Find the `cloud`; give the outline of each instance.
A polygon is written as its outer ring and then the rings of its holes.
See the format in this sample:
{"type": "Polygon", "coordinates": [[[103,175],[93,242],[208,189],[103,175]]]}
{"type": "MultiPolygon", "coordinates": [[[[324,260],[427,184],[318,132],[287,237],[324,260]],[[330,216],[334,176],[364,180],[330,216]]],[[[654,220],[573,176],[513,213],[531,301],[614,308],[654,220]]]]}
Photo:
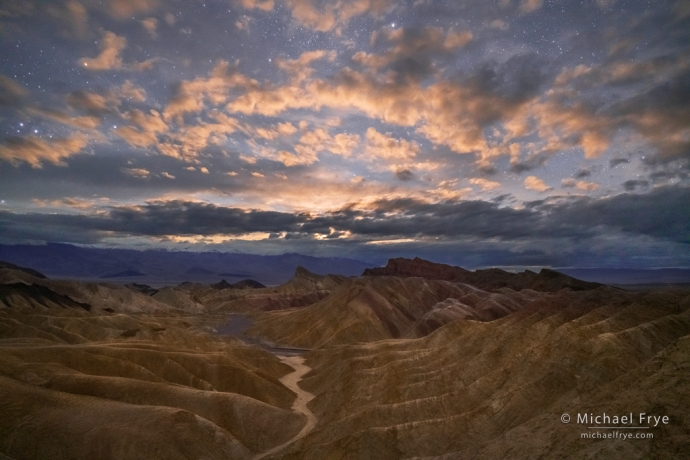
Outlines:
{"type": "Polygon", "coordinates": [[[284,59],[279,59],[276,61],[279,68],[287,72],[292,78],[298,82],[307,78],[313,73],[313,69],[309,65],[316,60],[327,59],[332,62],[336,59],[336,51],[315,50],[302,53],[299,58],[294,60],[284,59]]]}
{"type": "Polygon", "coordinates": [[[288,122],[281,122],[283,123],[279,123],[277,127],[277,131],[282,135],[287,136],[291,135],[297,132],[297,128],[295,126],[288,122]]]}
{"type": "Polygon", "coordinates": [[[317,31],[324,32],[333,30],[337,28],[336,32],[340,32],[340,28],[346,25],[352,18],[366,14],[370,14],[374,16],[380,16],[393,5],[393,0],[354,0],[346,2],[321,2],[318,6],[314,4],[314,0],[285,0],[292,13],[293,18],[302,24],[317,31]]]}
{"type": "Polygon", "coordinates": [[[120,126],[114,130],[116,134],[125,140],[131,145],[137,147],[147,147],[158,143],[158,134],[166,132],[168,127],[161,117],[160,113],[151,109],[148,114],[136,109],[125,114],[124,118],[132,123],[135,126],[120,126]]]}
{"type": "MultiPolygon", "coordinates": [[[[507,124],[514,119],[523,119],[525,109],[538,95],[545,76],[532,68],[538,59],[530,55],[512,59],[493,67],[485,67],[482,71],[490,81],[480,78],[480,74],[464,82],[440,81],[424,86],[415,81],[381,80],[369,74],[345,68],[333,77],[325,80],[310,79],[298,85],[292,84],[283,86],[261,85],[256,82],[242,86],[245,92],[229,101],[225,108],[231,112],[276,116],[290,109],[304,109],[319,110],[325,107],[335,110],[359,111],[365,115],[392,124],[411,127],[435,144],[445,144],[458,153],[479,153],[481,162],[490,162],[491,157],[506,153],[504,148],[490,148],[485,138],[485,129],[490,125],[503,122],[507,124]]],[[[185,98],[189,105],[185,110],[199,110],[201,96],[185,98]]]]}
{"type": "Polygon", "coordinates": [[[146,18],[141,21],[141,23],[144,28],[151,37],[151,38],[156,39],[157,37],[157,30],[158,20],[155,18],[146,18]]]}
{"type": "Polygon", "coordinates": [[[424,78],[432,74],[434,70],[434,60],[445,57],[450,57],[459,48],[464,46],[473,39],[473,34],[469,31],[457,31],[450,29],[446,32],[442,27],[407,28],[400,27],[398,28],[386,28],[381,32],[375,32],[372,38],[372,42],[376,47],[385,46],[386,50],[380,54],[370,54],[360,50],[352,56],[353,61],[371,70],[377,71],[390,70],[394,72],[398,78],[412,78],[419,79],[424,78]]]}
{"type": "Polygon", "coordinates": [[[247,9],[259,9],[265,11],[269,11],[273,10],[274,6],[274,0],[240,0],[240,4],[247,9]]]}
{"type": "Polygon", "coordinates": [[[4,75],[0,74],[0,107],[5,106],[16,107],[28,95],[28,91],[21,85],[12,79],[4,75]]]}
{"type": "Polygon", "coordinates": [[[144,102],[147,96],[146,92],[143,88],[135,86],[130,80],[126,80],[118,90],[119,94],[124,98],[136,102],[144,102]]]}
{"type": "Polygon", "coordinates": [[[520,5],[520,9],[522,12],[529,13],[534,11],[542,7],[543,5],[543,0],[522,0],[521,4],[520,5]]]}
{"type": "Polygon", "coordinates": [[[104,202],[108,202],[108,198],[103,198],[97,201],[84,199],[76,197],[66,197],[61,199],[50,200],[32,199],[31,203],[39,207],[68,208],[82,210],[91,210],[98,206],[102,206],[104,202]]]}
{"type": "Polygon", "coordinates": [[[627,164],[631,162],[627,159],[623,158],[615,158],[611,160],[610,159],[609,164],[610,168],[614,168],[619,165],[622,164],[627,164]]]}
{"type": "Polygon", "coordinates": [[[483,191],[490,191],[498,189],[502,186],[499,182],[492,181],[482,178],[471,178],[469,181],[471,184],[479,186],[483,191]]]}
{"type": "Polygon", "coordinates": [[[591,182],[582,181],[578,181],[574,179],[563,179],[561,183],[562,188],[576,188],[580,190],[587,191],[593,191],[599,189],[599,184],[591,182]]]}
{"type": "Polygon", "coordinates": [[[414,174],[408,169],[402,169],[395,172],[396,177],[400,180],[404,182],[413,180],[414,178],[414,174]]]}
{"type": "Polygon", "coordinates": [[[175,118],[180,125],[183,121],[182,116],[190,112],[199,112],[206,108],[204,101],[208,101],[212,104],[218,106],[226,102],[229,96],[229,89],[240,88],[251,90],[258,86],[258,82],[243,75],[236,71],[236,68],[226,61],[220,60],[211,72],[208,78],[197,78],[191,81],[182,81],[175,87],[172,99],[165,109],[164,114],[166,119],[175,118]]]}
{"type": "Polygon", "coordinates": [[[141,168],[121,168],[122,172],[133,177],[141,179],[147,178],[150,176],[150,172],[148,170],[141,168]]]}
{"type": "Polygon", "coordinates": [[[355,134],[341,133],[331,136],[324,128],[318,128],[314,130],[305,132],[300,138],[298,143],[294,147],[294,153],[284,150],[282,150],[273,155],[269,150],[264,156],[282,162],[285,166],[290,167],[300,165],[309,165],[318,161],[318,154],[321,152],[328,152],[332,154],[348,157],[353,153],[360,143],[360,136],[355,134]]]}
{"type": "MultiPolygon", "coordinates": [[[[220,145],[227,141],[227,134],[231,134],[239,128],[239,124],[237,120],[218,111],[212,111],[209,115],[210,120],[206,121],[198,120],[198,125],[182,126],[173,131],[168,133],[166,138],[157,143],[156,146],[161,153],[170,157],[192,161],[202,154],[204,149],[210,145],[220,145]]],[[[154,121],[162,127],[163,119],[157,118],[154,121]]]]}
{"type": "Polygon", "coordinates": [[[70,38],[77,38],[82,39],[86,37],[88,32],[88,16],[86,8],[82,4],[75,0],[69,0],[62,4],[46,4],[43,12],[50,17],[55,23],[60,25],[60,35],[70,38]]]}
{"type": "Polygon", "coordinates": [[[490,24],[490,27],[502,30],[504,30],[504,31],[509,29],[509,25],[504,21],[499,19],[495,19],[497,20],[493,20],[490,24]]]}
{"type": "Polygon", "coordinates": [[[292,12],[292,16],[301,23],[317,31],[328,31],[334,28],[336,24],[336,19],[333,7],[324,7],[318,8],[313,4],[312,0],[288,0],[287,3],[292,12]]]}
{"type": "Polygon", "coordinates": [[[112,111],[114,105],[118,105],[119,101],[115,99],[110,95],[106,96],[99,94],[82,90],[78,90],[69,94],[66,99],[67,104],[74,109],[83,111],[94,117],[102,117],[103,115],[112,111]]]}
{"type": "Polygon", "coordinates": [[[580,102],[570,105],[552,98],[544,103],[536,104],[531,108],[539,124],[538,132],[541,139],[545,140],[544,151],[552,153],[572,147],[581,147],[587,159],[593,159],[602,155],[609,147],[615,128],[615,124],[610,118],[596,114],[594,109],[580,102]]]}
{"type": "Polygon", "coordinates": [[[610,107],[607,111],[607,115],[617,120],[620,126],[631,124],[657,152],[648,162],[665,163],[681,159],[686,161],[690,160],[690,137],[688,129],[690,125],[690,69],[686,66],[670,78],[657,84],[645,92],[637,94],[610,107]]]}
{"type": "Polygon", "coordinates": [[[498,202],[475,200],[446,200],[434,202],[411,198],[385,199],[364,203],[354,203],[327,213],[281,212],[225,207],[212,204],[179,200],[150,202],[143,205],[111,207],[92,215],[46,214],[17,214],[0,210],[0,223],[5,231],[3,237],[43,238],[51,242],[50,235],[61,235],[61,241],[78,239],[96,242],[105,238],[140,236],[154,237],[179,236],[237,235],[258,232],[298,235],[306,241],[316,240],[316,236],[340,233],[353,245],[363,245],[370,241],[411,239],[422,242],[414,249],[427,248],[439,243],[479,247],[484,255],[503,248],[513,254],[507,260],[520,259],[520,253],[534,251],[536,258],[544,263],[546,252],[557,258],[566,257],[575,248],[581,248],[585,264],[588,256],[601,251],[602,242],[615,258],[625,247],[627,254],[640,254],[640,248],[632,243],[642,243],[657,250],[665,244],[690,242],[690,222],[683,211],[690,200],[690,187],[660,187],[645,195],[628,193],[597,199],[581,196],[550,200],[541,200],[522,209],[500,206],[498,202]],[[630,247],[639,248],[630,253],[630,247]]]}
{"type": "Polygon", "coordinates": [[[624,187],[626,191],[633,191],[639,188],[640,189],[644,189],[648,187],[649,186],[649,182],[645,180],[628,180],[623,183],[623,187],[624,187]]]}
{"type": "Polygon", "coordinates": [[[21,162],[26,162],[34,168],[41,168],[44,161],[52,163],[61,166],[67,165],[63,160],[69,157],[80,153],[88,143],[88,138],[84,135],[76,134],[69,138],[50,140],[51,141],[32,136],[22,138],[18,137],[10,137],[6,139],[4,144],[0,144],[0,159],[7,161],[16,166],[21,162]]]}
{"type": "Polygon", "coordinates": [[[540,192],[544,192],[552,188],[547,185],[540,179],[535,176],[528,176],[524,181],[524,185],[526,189],[540,192]]]}
{"type": "Polygon", "coordinates": [[[365,154],[367,158],[374,159],[401,160],[408,160],[415,157],[419,152],[419,146],[416,142],[403,139],[398,139],[391,137],[386,134],[380,133],[373,127],[369,127],[366,132],[366,139],[365,154]]]}
{"type": "Polygon", "coordinates": [[[584,168],[582,169],[581,169],[576,173],[574,177],[577,179],[582,179],[588,177],[592,174],[592,171],[589,169],[584,168]]]}
{"type": "Polygon", "coordinates": [[[126,47],[127,43],[126,39],[108,31],[104,31],[100,45],[101,49],[101,53],[96,58],[83,58],[78,62],[83,68],[94,71],[113,70],[121,69],[123,65],[120,53],[126,47]]]}
{"type": "Polygon", "coordinates": [[[148,12],[156,9],[159,5],[159,0],[107,0],[106,4],[109,12],[117,19],[126,19],[138,14],[148,12]]]}
{"type": "Polygon", "coordinates": [[[59,110],[50,110],[38,107],[29,107],[25,109],[28,114],[35,115],[66,125],[83,130],[95,130],[101,123],[101,117],[93,115],[81,116],[72,116],[59,110]]]}

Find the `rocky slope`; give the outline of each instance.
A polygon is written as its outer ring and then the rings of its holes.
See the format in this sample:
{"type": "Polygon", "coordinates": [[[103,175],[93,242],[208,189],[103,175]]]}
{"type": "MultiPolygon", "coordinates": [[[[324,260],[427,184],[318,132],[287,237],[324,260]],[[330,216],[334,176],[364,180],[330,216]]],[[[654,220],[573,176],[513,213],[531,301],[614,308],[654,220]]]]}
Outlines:
{"type": "Polygon", "coordinates": [[[307,364],[313,368],[301,386],[317,396],[309,406],[320,421],[310,434],[273,458],[288,459],[437,459],[477,458],[481,459],[578,458],[684,458],[690,445],[690,422],[685,414],[690,403],[690,292],[627,293],[599,289],[582,292],[563,291],[537,300],[511,315],[489,322],[459,320],[446,325],[425,338],[403,341],[388,341],[315,350],[307,354],[307,364]],[[669,416],[670,423],[647,429],[654,439],[581,439],[581,432],[608,431],[587,429],[587,424],[576,424],[577,413],[635,414],[636,421],[640,413],[669,416]],[[561,422],[562,413],[573,416],[569,424],[561,422]]]}
{"type": "MultiPolygon", "coordinates": [[[[53,459],[86,458],[114,459],[183,458],[249,459],[292,438],[305,426],[306,417],[290,410],[296,395],[278,380],[294,370],[271,354],[235,340],[213,337],[203,332],[197,317],[180,310],[160,309],[155,300],[138,304],[140,309],[150,306],[150,313],[139,313],[123,308],[119,314],[103,311],[100,307],[114,301],[96,303],[89,285],[53,283],[43,280],[57,291],[38,284],[12,283],[0,286],[0,293],[11,291],[0,303],[0,414],[0,452],[11,459],[49,458],[53,459]],[[94,308],[88,309],[72,298],[92,298],[94,308]],[[55,293],[60,289],[69,291],[73,296],[55,293]],[[80,288],[90,292],[75,292],[80,288]]],[[[22,272],[18,274],[4,273],[5,279],[36,281],[32,275],[22,272]]],[[[96,293],[121,292],[97,285],[96,293]]]]}
{"type": "MultiPolygon", "coordinates": [[[[319,347],[358,342],[370,342],[387,339],[421,337],[443,325],[459,319],[469,319],[479,321],[491,321],[519,310],[533,301],[564,289],[574,291],[596,289],[602,285],[581,281],[545,268],[538,274],[530,271],[514,274],[497,269],[480,270],[473,272],[457,267],[417,259],[391,259],[386,267],[365,270],[361,278],[339,278],[328,280],[329,294],[311,305],[289,304],[292,309],[257,316],[255,326],[248,332],[277,343],[300,347],[319,347]]],[[[293,286],[316,290],[323,285],[307,282],[308,278],[298,270],[295,279],[283,286],[283,292],[292,292],[293,286]]],[[[247,298],[240,302],[246,306],[251,305],[247,298]]],[[[278,309],[263,307],[263,311],[278,309]]],[[[326,287],[325,280],[320,281],[326,287]]]]}
{"type": "Polygon", "coordinates": [[[442,325],[461,318],[482,321],[487,321],[504,316],[520,309],[534,300],[538,294],[533,291],[518,293],[509,289],[498,292],[483,291],[468,285],[444,281],[415,278],[380,276],[349,279],[338,286],[330,295],[315,303],[306,307],[262,314],[256,317],[256,323],[249,333],[264,337],[274,342],[294,346],[311,348],[358,342],[370,342],[394,338],[411,338],[425,335],[442,325]]]}

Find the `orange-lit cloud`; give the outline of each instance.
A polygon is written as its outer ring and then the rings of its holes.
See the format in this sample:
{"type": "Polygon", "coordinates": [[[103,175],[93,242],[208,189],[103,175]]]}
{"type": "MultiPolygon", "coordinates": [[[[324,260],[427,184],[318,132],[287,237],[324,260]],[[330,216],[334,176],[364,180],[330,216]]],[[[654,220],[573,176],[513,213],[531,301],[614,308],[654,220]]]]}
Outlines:
{"type": "Polygon", "coordinates": [[[354,0],[345,2],[337,1],[333,1],[316,6],[312,0],[286,0],[287,5],[291,9],[293,18],[302,24],[317,31],[325,32],[335,29],[339,32],[337,28],[346,24],[351,18],[367,14],[378,16],[385,12],[393,4],[392,0],[354,0]]]}
{"type": "Polygon", "coordinates": [[[157,135],[167,131],[168,127],[162,119],[160,113],[152,109],[147,114],[139,110],[134,110],[126,114],[124,117],[136,126],[122,126],[115,129],[115,133],[127,141],[130,145],[138,147],[146,147],[158,143],[157,135]]]}
{"type": "Polygon", "coordinates": [[[121,19],[129,18],[134,15],[151,11],[159,6],[159,0],[108,0],[107,5],[109,12],[115,17],[121,19]]]}
{"type": "Polygon", "coordinates": [[[49,162],[61,166],[65,165],[63,160],[69,157],[80,153],[88,143],[88,138],[84,135],[75,135],[69,138],[57,139],[48,141],[37,137],[31,136],[23,138],[13,137],[7,139],[4,144],[0,145],[0,159],[7,161],[16,166],[21,162],[26,162],[34,168],[41,168],[43,162],[49,162]]]}
{"type": "MultiPolygon", "coordinates": [[[[210,115],[213,121],[209,122],[200,122],[196,125],[179,127],[176,131],[168,134],[166,139],[156,144],[159,151],[165,155],[188,161],[194,161],[199,155],[201,151],[209,145],[219,145],[225,142],[227,139],[226,135],[234,132],[239,128],[239,124],[237,120],[217,111],[213,111],[210,115]]],[[[157,117],[154,121],[163,125],[163,120],[157,117]]]]}
{"type": "Polygon", "coordinates": [[[366,143],[365,152],[368,157],[373,158],[378,158],[390,160],[408,160],[416,156],[419,151],[419,146],[416,142],[403,139],[397,139],[382,133],[379,133],[375,128],[369,127],[366,132],[366,143]]]}
{"type": "Polygon", "coordinates": [[[540,192],[544,192],[551,189],[548,185],[544,183],[544,181],[540,179],[535,176],[528,176],[524,181],[524,185],[526,189],[540,192]]]}
{"type": "Polygon", "coordinates": [[[482,178],[471,178],[469,181],[471,184],[479,186],[483,191],[490,191],[498,189],[502,186],[499,182],[492,181],[482,178]]]}
{"type": "Polygon", "coordinates": [[[143,179],[147,178],[150,176],[150,172],[148,170],[141,168],[121,168],[121,169],[124,173],[136,178],[143,179]]]}
{"type": "Polygon", "coordinates": [[[176,118],[180,124],[182,115],[191,112],[198,112],[205,108],[204,101],[207,100],[215,105],[219,105],[227,101],[229,88],[239,87],[252,89],[258,86],[258,82],[235,71],[227,61],[219,61],[207,79],[201,77],[191,81],[183,81],[177,86],[173,98],[164,111],[164,115],[166,119],[176,118]]]}
{"type": "Polygon", "coordinates": [[[124,98],[137,102],[144,102],[146,99],[146,92],[143,88],[135,86],[130,80],[126,80],[123,84],[118,90],[119,94],[124,98]]]}
{"type": "Polygon", "coordinates": [[[284,59],[278,59],[277,64],[279,68],[287,72],[292,78],[298,82],[307,78],[314,72],[310,65],[314,61],[322,59],[327,59],[330,61],[334,61],[336,57],[336,52],[334,51],[315,50],[302,53],[299,58],[294,60],[284,59]]]}
{"type": "Polygon", "coordinates": [[[100,45],[101,49],[101,53],[96,58],[82,58],[78,63],[86,69],[96,71],[121,69],[123,64],[120,54],[122,50],[126,47],[127,42],[125,38],[108,31],[104,31],[100,45]]]}
{"type": "Polygon", "coordinates": [[[249,9],[259,9],[265,11],[269,11],[273,10],[274,6],[274,0],[240,0],[239,2],[244,8],[249,9]]]}
{"type": "Polygon", "coordinates": [[[592,182],[583,181],[579,181],[574,179],[563,179],[561,183],[563,188],[576,188],[583,191],[592,191],[596,190],[600,188],[599,184],[592,182]]]}
{"type": "Polygon", "coordinates": [[[157,30],[158,20],[155,18],[146,18],[141,21],[141,23],[144,28],[147,32],[153,39],[157,38],[157,30]]]}
{"type": "Polygon", "coordinates": [[[523,12],[527,13],[532,12],[542,7],[543,5],[543,0],[522,0],[521,4],[520,5],[520,10],[523,12]]]}

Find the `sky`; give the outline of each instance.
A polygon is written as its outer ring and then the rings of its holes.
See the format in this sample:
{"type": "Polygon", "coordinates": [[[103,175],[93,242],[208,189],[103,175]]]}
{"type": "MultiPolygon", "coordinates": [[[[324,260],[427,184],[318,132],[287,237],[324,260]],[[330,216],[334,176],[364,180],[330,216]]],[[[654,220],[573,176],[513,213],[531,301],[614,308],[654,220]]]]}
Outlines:
{"type": "Polygon", "coordinates": [[[389,257],[419,257],[469,267],[600,267],[623,268],[690,267],[690,1],[409,0],[0,0],[0,244],[66,243],[105,247],[338,256],[382,264],[389,257]]]}

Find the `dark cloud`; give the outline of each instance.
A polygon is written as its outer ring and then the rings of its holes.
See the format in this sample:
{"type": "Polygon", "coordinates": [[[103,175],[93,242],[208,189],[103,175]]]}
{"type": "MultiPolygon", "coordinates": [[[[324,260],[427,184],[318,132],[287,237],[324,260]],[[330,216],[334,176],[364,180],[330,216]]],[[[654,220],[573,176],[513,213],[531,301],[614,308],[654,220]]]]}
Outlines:
{"type": "Polygon", "coordinates": [[[631,162],[627,159],[623,158],[615,158],[611,160],[610,159],[609,164],[610,168],[614,168],[619,165],[622,164],[627,164],[631,162]]]}
{"type": "Polygon", "coordinates": [[[592,171],[589,169],[580,169],[574,176],[575,178],[580,179],[588,177],[592,174],[592,171]]]}
{"type": "Polygon", "coordinates": [[[87,113],[94,116],[101,116],[111,111],[110,102],[106,96],[82,90],[78,90],[69,94],[66,99],[68,105],[73,108],[87,113]]]}
{"type": "Polygon", "coordinates": [[[649,186],[649,182],[645,180],[628,180],[623,183],[623,187],[628,191],[633,191],[639,188],[644,189],[642,188],[646,188],[649,186]]]}
{"type": "Polygon", "coordinates": [[[397,170],[395,174],[398,179],[402,181],[409,181],[413,179],[414,178],[414,174],[408,169],[404,169],[400,170],[397,170]]]}
{"type": "Polygon", "coordinates": [[[10,78],[0,74],[0,107],[5,106],[15,107],[28,95],[28,91],[21,85],[10,78]]]}
{"type": "Polygon", "coordinates": [[[532,98],[538,94],[546,82],[554,75],[545,59],[534,53],[513,56],[506,61],[501,63],[488,62],[483,65],[471,79],[474,84],[482,92],[499,96],[515,103],[520,103],[532,98]]]}
{"type": "Polygon", "coordinates": [[[514,209],[486,201],[451,201],[432,203],[410,198],[376,201],[371,209],[361,210],[349,207],[328,214],[317,216],[306,214],[221,207],[214,204],[182,201],[153,202],[145,205],[111,207],[107,213],[98,215],[28,214],[3,213],[3,221],[7,228],[28,224],[46,228],[69,228],[140,236],[195,235],[206,236],[219,234],[238,235],[255,232],[279,233],[287,232],[290,237],[319,234],[342,236],[346,231],[360,237],[444,237],[450,235],[509,241],[525,238],[542,239],[567,238],[586,240],[608,229],[678,241],[686,241],[690,232],[690,218],[683,211],[690,200],[690,189],[683,187],[658,188],[645,195],[623,194],[600,200],[583,197],[565,200],[548,199],[527,203],[525,209],[514,209]]]}

